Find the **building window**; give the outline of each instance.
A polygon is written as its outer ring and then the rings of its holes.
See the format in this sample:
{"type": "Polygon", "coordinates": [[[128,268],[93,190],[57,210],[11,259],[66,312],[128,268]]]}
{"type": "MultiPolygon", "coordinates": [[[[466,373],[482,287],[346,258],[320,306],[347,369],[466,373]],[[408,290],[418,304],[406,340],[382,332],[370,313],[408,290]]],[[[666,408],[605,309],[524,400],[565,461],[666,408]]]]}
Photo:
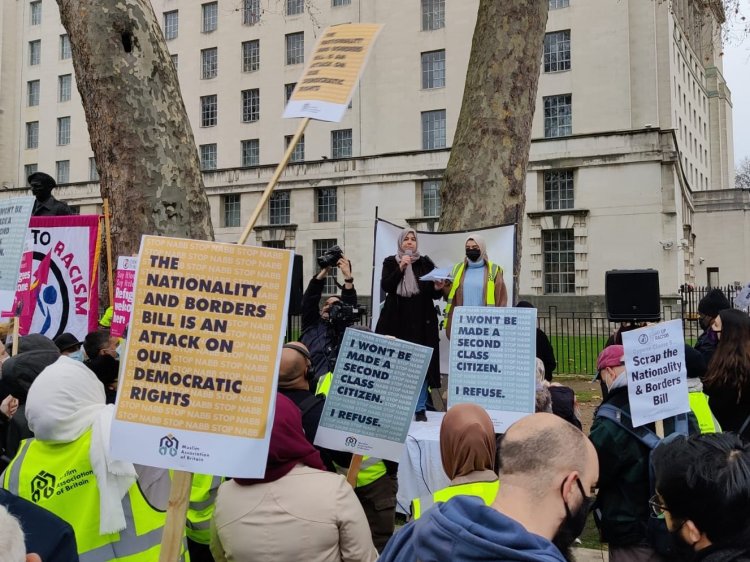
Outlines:
{"type": "Polygon", "coordinates": [[[351,5],[351,0],[333,0],[332,2],[332,6],[335,7],[347,5],[351,5]]]}
{"type": "Polygon", "coordinates": [[[546,171],[544,174],[544,198],[545,210],[557,210],[570,209],[574,208],[574,174],[573,170],[559,170],[555,171],[546,171]]]}
{"type": "MultiPolygon", "coordinates": [[[[305,146],[304,135],[302,135],[294,149],[291,155],[290,162],[304,162],[304,150],[305,146]]],[[[285,149],[288,147],[294,135],[286,135],[285,138],[285,149]]]]}
{"type": "Polygon", "coordinates": [[[38,172],[38,164],[34,163],[32,164],[26,164],[24,167],[24,177],[27,178],[34,173],[38,172]]]}
{"type": "Polygon", "coordinates": [[[210,144],[200,145],[200,160],[201,170],[215,170],[217,167],[217,143],[212,143],[210,144]]]}
{"type": "Polygon", "coordinates": [[[80,205],[69,205],[70,211],[71,209],[71,214],[76,216],[80,215],[80,205]]]}
{"type": "Polygon", "coordinates": [[[96,164],[96,161],[94,157],[89,157],[89,180],[93,182],[94,181],[99,181],[100,178],[96,164]]]}
{"type": "MultiPolygon", "coordinates": [[[[331,248],[337,245],[337,239],[319,239],[317,240],[313,240],[313,251],[314,249],[313,263],[317,263],[317,259],[327,252],[331,248]]],[[[326,278],[323,290],[323,294],[336,294],[337,292],[336,280],[337,272],[337,268],[335,266],[329,270],[329,274],[326,278]]]]}
{"type": "Polygon", "coordinates": [[[719,267],[707,267],[707,283],[709,287],[719,287],[719,267]]]}
{"type": "Polygon", "coordinates": [[[259,166],[259,139],[241,140],[241,166],[245,167],[252,166],[259,166]]]}
{"type": "Polygon", "coordinates": [[[206,96],[201,96],[200,100],[201,110],[201,126],[204,127],[216,126],[218,121],[218,104],[217,95],[210,95],[206,96]]]}
{"type": "Polygon", "coordinates": [[[544,72],[556,72],[570,70],[571,66],[570,39],[570,30],[565,30],[556,32],[546,33],[544,40],[544,72]]]}
{"type": "Polygon", "coordinates": [[[164,35],[166,40],[171,40],[177,38],[178,34],[179,22],[179,17],[178,10],[172,10],[174,11],[164,12],[163,16],[164,18],[164,35]]]}
{"type": "Polygon", "coordinates": [[[32,80],[27,82],[27,106],[32,107],[39,105],[40,89],[40,80],[32,80]]]}
{"type": "Polygon", "coordinates": [[[445,0],[421,0],[422,26],[423,31],[435,30],[445,27],[445,0]]]}
{"type": "Polygon", "coordinates": [[[272,225],[283,225],[290,224],[290,191],[275,191],[271,196],[269,202],[269,223],[272,225]]]}
{"type": "Polygon", "coordinates": [[[422,182],[422,205],[423,217],[439,217],[441,212],[441,207],[440,188],[442,184],[442,180],[427,180],[422,182]]]}
{"type": "Polygon", "coordinates": [[[546,138],[567,136],[572,134],[572,94],[563,94],[565,95],[546,96],[543,98],[544,112],[544,135],[546,138]]]}
{"type": "Polygon", "coordinates": [[[260,22],[261,16],[260,0],[243,0],[243,25],[254,25],[260,22]]]}
{"type": "Polygon", "coordinates": [[[242,122],[248,123],[258,121],[259,117],[259,112],[260,100],[259,89],[251,89],[241,91],[242,97],[242,122]]]}
{"type": "Polygon", "coordinates": [[[32,122],[26,122],[26,149],[34,149],[38,148],[39,132],[39,121],[34,121],[32,122]]]}
{"type": "Polygon", "coordinates": [[[296,83],[289,83],[284,85],[284,105],[288,104],[289,101],[296,86],[296,83]]]}
{"type": "Polygon", "coordinates": [[[69,160],[62,160],[56,162],[56,182],[59,184],[64,184],[69,182],[70,162],[69,160]]]}
{"type": "Polygon", "coordinates": [[[284,240],[269,240],[262,242],[262,247],[267,248],[280,249],[284,249],[286,248],[284,240]]]}
{"type": "Polygon", "coordinates": [[[555,230],[543,230],[542,235],[543,242],[544,282],[544,294],[562,294],[575,292],[575,268],[574,235],[573,229],[559,229],[555,230]]]}
{"type": "Polygon", "coordinates": [[[30,2],[30,25],[33,26],[40,25],[42,18],[42,4],[41,0],[37,0],[30,2]]]}
{"type": "Polygon", "coordinates": [[[299,32],[285,35],[286,49],[286,65],[300,64],[304,63],[304,32],[299,32]]]}
{"type": "Polygon", "coordinates": [[[250,72],[259,70],[260,64],[259,40],[250,40],[242,43],[242,68],[243,72],[250,72]]]}
{"type": "Polygon", "coordinates": [[[335,130],[331,132],[332,148],[332,158],[347,158],[352,156],[352,129],[345,129],[341,130],[335,130]]]}
{"type": "Polygon", "coordinates": [[[29,42],[29,65],[33,66],[40,64],[41,56],[41,40],[35,40],[29,42]]]}
{"type": "Polygon", "coordinates": [[[61,34],[60,37],[60,49],[59,58],[62,60],[66,60],[71,58],[72,54],[70,42],[68,34],[61,34]]]}
{"type": "Polygon", "coordinates": [[[317,222],[337,222],[337,191],[335,187],[329,187],[327,188],[320,188],[316,189],[316,218],[317,222]]]}
{"type": "Polygon", "coordinates": [[[62,146],[70,144],[70,116],[66,117],[62,117],[57,119],[57,145],[62,146]]]}
{"type": "Polygon", "coordinates": [[[239,227],[241,218],[240,194],[227,194],[221,196],[222,218],[222,227],[239,227]]]}
{"type": "Polygon", "coordinates": [[[552,10],[557,9],[564,8],[569,6],[569,0],[549,0],[549,9],[552,10]]]}
{"type": "Polygon", "coordinates": [[[179,59],[178,54],[171,54],[170,57],[174,66],[176,72],[178,70],[179,66],[179,59]]]}
{"type": "Polygon", "coordinates": [[[286,15],[288,16],[302,14],[304,11],[304,0],[286,0],[286,15]]]}
{"type": "Polygon", "coordinates": [[[201,50],[201,79],[211,79],[216,77],[218,72],[218,48],[215,47],[201,50]]]}
{"type": "Polygon", "coordinates": [[[63,102],[70,101],[71,97],[72,81],[72,74],[67,74],[65,75],[60,75],[58,78],[58,102],[63,102]]]}
{"type": "Polygon", "coordinates": [[[424,150],[444,148],[446,145],[446,110],[438,110],[434,111],[421,112],[422,136],[422,147],[424,150]]]}
{"type": "Polygon", "coordinates": [[[215,31],[218,25],[218,2],[212,2],[210,3],[202,4],[202,32],[207,33],[215,31]]]}
{"type": "Polygon", "coordinates": [[[445,87],[445,50],[440,50],[436,51],[426,52],[421,54],[422,89],[432,89],[445,87]]]}

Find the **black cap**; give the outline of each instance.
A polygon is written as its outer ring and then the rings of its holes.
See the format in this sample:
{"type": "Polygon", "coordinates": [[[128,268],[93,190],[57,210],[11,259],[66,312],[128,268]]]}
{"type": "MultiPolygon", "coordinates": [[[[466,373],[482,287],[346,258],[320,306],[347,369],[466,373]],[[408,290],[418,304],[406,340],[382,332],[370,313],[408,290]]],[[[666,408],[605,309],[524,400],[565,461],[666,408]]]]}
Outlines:
{"type": "Polygon", "coordinates": [[[720,289],[711,289],[700,301],[698,307],[698,311],[702,314],[712,317],[716,317],[720,311],[731,308],[731,305],[728,299],[720,289]]]}
{"type": "Polygon", "coordinates": [[[78,340],[73,334],[69,333],[64,333],[54,338],[53,341],[61,353],[72,348],[78,346],[82,345],[82,342],[78,340]]]}
{"type": "Polygon", "coordinates": [[[28,182],[30,186],[34,182],[38,183],[44,187],[53,188],[57,186],[55,179],[49,175],[43,172],[36,172],[28,176],[28,182]]]}

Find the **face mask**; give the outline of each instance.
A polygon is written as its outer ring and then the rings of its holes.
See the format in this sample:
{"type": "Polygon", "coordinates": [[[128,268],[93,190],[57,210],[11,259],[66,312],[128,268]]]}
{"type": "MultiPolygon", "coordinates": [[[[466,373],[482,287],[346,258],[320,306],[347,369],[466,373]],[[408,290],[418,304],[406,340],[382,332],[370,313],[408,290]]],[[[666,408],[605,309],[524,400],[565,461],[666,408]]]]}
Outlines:
{"type": "Polygon", "coordinates": [[[701,328],[704,331],[708,329],[711,323],[711,319],[700,316],[698,321],[701,328]]]}
{"type": "Polygon", "coordinates": [[[480,258],[481,254],[481,250],[479,249],[466,249],[466,256],[469,260],[474,262],[478,260],[480,258]]]}
{"type": "Polygon", "coordinates": [[[119,360],[123,355],[125,351],[125,344],[126,343],[122,342],[117,347],[115,351],[115,358],[119,360]]]}
{"type": "Polygon", "coordinates": [[[580,480],[576,480],[577,484],[583,498],[581,505],[572,513],[566,501],[564,504],[566,515],[552,541],[567,560],[575,560],[571,552],[571,547],[574,542],[582,533],[586,523],[586,520],[595,500],[591,497],[586,496],[580,480]]]}
{"type": "Polygon", "coordinates": [[[83,351],[82,349],[77,350],[77,351],[70,354],[69,355],[70,358],[81,362],[84,360],[83,351]]]}

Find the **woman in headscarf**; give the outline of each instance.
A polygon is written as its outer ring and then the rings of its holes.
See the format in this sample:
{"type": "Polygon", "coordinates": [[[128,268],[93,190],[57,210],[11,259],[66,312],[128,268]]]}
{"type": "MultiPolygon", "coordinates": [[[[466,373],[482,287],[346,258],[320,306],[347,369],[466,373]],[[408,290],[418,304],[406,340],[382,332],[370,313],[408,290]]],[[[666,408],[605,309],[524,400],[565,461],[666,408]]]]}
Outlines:
{"type": "MultiPolygon", "coordinates": [[[[171,479],[167,470],[138,466],[111,458],[109,439],[114,406],[105,404],[105,391],[100,381],[82,362],[63,356],[42,371],[30,387],[26,404],[26,418],[36,438],[23,441],[18,453],[4,473],[3,487],[12,493],[34,502],[68,522],[74,529],[79,556],[83,559],[93,562],[130,558],[145,562],[155,562],[159,560],[171,479]]],[[[183,556],[187,546],[183,539],[183,556]]]]}
{"type": "Polygon", "coordinates": [[[493,424],[487,412],[478,405],[465,403],[454,406],[444,415],[440,431],[440,445],[442,465],[446,474],[450,480],[449,486],[436,492],[430,497],[413,499],[412,504],[412,518],[417,519],[435,503],[448,501],[452,497],[460,495],[469,495],[481,497],[488,506],[495,500],[499,486],[499,480],[495,471],[496,455],[496,439],[493,424]]]}
{"type": "Polygon", "coordinates": [[[211,532],[211,550],[216,562],[246,561],[271,562],[303,559],[307,562],[373,562],[377,556],[365,514],[352,488],[343,476],[326,471],[318,451],[305,439],[300,410],[291,400],[278,394],[265,475],[263,479],[236,479],[223,483],[219,489],[211,532]]]}
{"type": "Polygon", "coordinates": [[[452,283],[444,287],[448,303],[445,309],[447,315],[446,328],[446,335],[450,339],[451,321],[453,312],[456,306],[507,306],[508,299],[507,290],[503,277],[503,269],[488,259],[485,239],[480,235],[475,233],[467,237],[465,244],[465,259],[454,266],[452,272],[452,283]]]}
{"type": "Polygon", "coordinates": [[[385,302],[375,329],[376,333],[387,335],[429,347],[433,349],[431,360],[417,403],[415,411],[417,421],[426,421],[426,405],[428,394],[428,388],[440,388],[439,332],[438,315],[433,301],[443,295],[433,282],[418,281],[436,267],[430,258],[419,253],[417,234],[414,229],[408,228],[402,231],[399,237],[396,254],[385,258],[382,269],[381,288],[386,294],[385,302]]]}

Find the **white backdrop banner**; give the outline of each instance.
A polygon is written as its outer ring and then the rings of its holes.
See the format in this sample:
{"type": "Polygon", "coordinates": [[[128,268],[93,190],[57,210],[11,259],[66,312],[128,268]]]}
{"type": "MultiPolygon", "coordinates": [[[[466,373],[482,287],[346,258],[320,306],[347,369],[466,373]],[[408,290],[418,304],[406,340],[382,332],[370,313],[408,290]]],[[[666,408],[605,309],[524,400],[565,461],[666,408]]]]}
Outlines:
{"type": "MultiPolygon", "coordinates": [[[[454,265],[465,257],[465,240],[470,233],[477,233],[484,237],[487,247],[487,253],[491,261],[502,267],[504,280],[508,293],[508,304],[512,306],[515,302],[513,292],[513,263],[515,232],[515,225],[508,225],[458,232],[428,232],[418,231],[419,253],[430,257],[437,268],[450,270],[454,265]]],[[[381,219],[376,219],[372,288],[372,313],[371,328],[374,330],[378,320],[381,308],[385,300],[385,295],[380,286],[384,258],[396,254],[398,238],[404,228],[381,219]]],[[[448,373],[449,361],[449,344],[443,328],[445,300],[434,301],[440,315],[440,369],[442,373],[448,373]]]]}

